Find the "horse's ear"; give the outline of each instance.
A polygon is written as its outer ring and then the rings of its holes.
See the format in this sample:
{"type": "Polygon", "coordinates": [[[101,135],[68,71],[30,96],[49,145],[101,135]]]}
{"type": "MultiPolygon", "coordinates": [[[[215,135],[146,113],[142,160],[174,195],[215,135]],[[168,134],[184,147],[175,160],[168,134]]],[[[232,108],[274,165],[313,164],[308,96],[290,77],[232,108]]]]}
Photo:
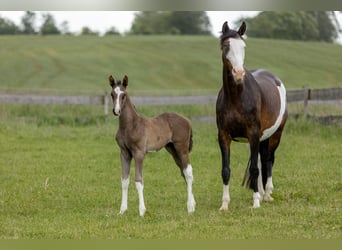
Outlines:
{"type": "Polygon", "coordinates": [[[109,78],[109,83],[112,88],[115,84],[115,81],[112,75],[110,75],[109,78]]]}
{"type": "Polygon", "coordinates": [[[244,20],[240,27],[238,31],[238,33],[241,37],[245,34],[246,30],[246,22],[245,24],[244,20]]]}
{"type": "Polygon", "coordinates": [[[123,79],[123,86],[126,88],[128,85],[128,78],[126,74],[123,79]]]}
{"type": "Polygon", "coordinates": [[[225,22],[224,23],[222,27],[222,34],[227,33],[229,31],[229,27],[227,21],[225,22]]]}

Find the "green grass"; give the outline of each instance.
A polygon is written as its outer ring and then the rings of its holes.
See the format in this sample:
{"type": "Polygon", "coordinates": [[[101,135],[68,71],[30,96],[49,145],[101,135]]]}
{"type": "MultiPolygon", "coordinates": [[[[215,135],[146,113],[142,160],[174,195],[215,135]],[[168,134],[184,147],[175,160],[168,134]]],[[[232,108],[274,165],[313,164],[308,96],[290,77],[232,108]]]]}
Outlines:
{"type": "MultiPolygon", "coordinates": [[[[30,92],[67,94],[71,93],[100,94],[109,90],[107,78],[111,74],[120,80],[125,74],[129,76],[130,94],[216,94],[221,85],[221,75],[222,65],[218,38],[195,36],[145,36],[107,37],[85,36],[80,37],[64,36],[0,36],[0,57],[2,61],[0,68],[0,91],[15,92],[30,92]]],[[[270,40],[249,38],[247,42],[246,55],[246,66],[251,69],[256,68],[265,68],[277,74],[283,81],[288,89],[296,89],[305,86],[317,88],[341,86],[342,72],[342,61],[336,58],[342,58],[342,46],[323,43],[270,40]]]]}
{"type": "MultiPolygon", "coordinates": [[[[242,187],[241,183],[248,158],[248,151],[245,144],[233,143],[232,148],[231,202],[229,211],[225,213],[217,211],[221,204],[222,184],[220,173],[220,155],[216,137],[217,131],[214,123],[193,123],[194,133],[194,146],[191,156],[195,180],[193,188],[197,205],[195,214],[188,215],[186,207],[186,187],[174,162],[165,150],[146,156],[144,169],[146,216],[141,219],[138,214],[138,199],[132,178],[128,202],[129,210],[122,216],[117,215],[120,206],[121,194],[119,150],[114,139],[117,128],[117,119],[111,115],[106,121],[96,114],[102,112],[102,107],[92,107],[87,114],[86,107],[77,106],[73,107],[26,107],[6,105],[0,111],[0,238],[5,239],[155,239],[342,239],[341,219],[342,191],[340,141],[342,134],[342,125],[324,126],[304,120],[289,120],[283,135],[282,142],[276,154],[276,162],[273,173],[275,186],[273,203],[262,203],[261,209],[251,209],[252,201],[252,192],[242,187]],[[75,122],[75,120],[94,116],[94,122],[75,122]],[[39,117],[45,115],[45,122],[41,122],[39,117]],[[51,115],[47,111],[51,108],[51,115]],[[60,119],[55,121],[56,115],[60,119]]],[[[152,115],[159,112],[157,108],[153,111],[146,108],[141,113],[152,115]]],[[[197,112],[197,108],[186,107],[183,112],[187,114],[197,112]]],[[[180,106],[177,111],[182,112],[180,106]]]]}

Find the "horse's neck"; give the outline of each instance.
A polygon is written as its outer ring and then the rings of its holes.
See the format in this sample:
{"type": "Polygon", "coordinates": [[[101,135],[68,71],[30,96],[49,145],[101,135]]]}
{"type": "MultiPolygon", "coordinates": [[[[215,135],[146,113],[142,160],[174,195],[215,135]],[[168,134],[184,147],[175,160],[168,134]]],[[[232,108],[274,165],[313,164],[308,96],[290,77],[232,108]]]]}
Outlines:
{"type": "Polygon", "coordinates": [[[126,100],[125,106],[123,108],[119,118],[119,127],[122,128],[129,128],[132,126],[134,126],[134,124],[137,120],[139,117],[139,115],[135,109],[129,97],[130,96],[126,96],[127,99],[126,100]]]}
{"type": "MultiPolygon", "coordinates": [[[[223,85],[224,95],[228,97],[230,100],[239,94],[239,87],[236,83],[234,79],[231,71],[229,70],[223,65],[223,85]]],[[[240,87],[241,89],[241,86],[240,87]]]]}

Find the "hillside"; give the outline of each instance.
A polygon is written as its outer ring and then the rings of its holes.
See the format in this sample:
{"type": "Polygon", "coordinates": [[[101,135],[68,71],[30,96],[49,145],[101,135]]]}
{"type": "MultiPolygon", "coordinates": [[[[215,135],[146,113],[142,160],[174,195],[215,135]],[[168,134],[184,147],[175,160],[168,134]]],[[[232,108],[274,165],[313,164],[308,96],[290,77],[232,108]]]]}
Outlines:
{"type": "MultiPolygon", "coordinates": [[[[28,92],[74,94],[98,94],[109,90],[107,78],[111,73],[116,78],[121,79],[126,73],[129,78],[129,89],[136,94],[212,94],[217,92],[221,85],[221,64],[219,43],[218,39],[213,37],[183,36],[147,36],[107,37],[85,36],[79,37],[57,36],[0,36],[0,56],[1,60],[0,69],[0,92],[28,92]]],[[[279,76],[289,89],[301,88],[303,85],[315,88],[342,86],[342,46],[323,43],[311,43],[257,39],[248,38],[247,42],[246,55],[246,67],[251,68],[263,68],[268,69],[279,76]]]]}

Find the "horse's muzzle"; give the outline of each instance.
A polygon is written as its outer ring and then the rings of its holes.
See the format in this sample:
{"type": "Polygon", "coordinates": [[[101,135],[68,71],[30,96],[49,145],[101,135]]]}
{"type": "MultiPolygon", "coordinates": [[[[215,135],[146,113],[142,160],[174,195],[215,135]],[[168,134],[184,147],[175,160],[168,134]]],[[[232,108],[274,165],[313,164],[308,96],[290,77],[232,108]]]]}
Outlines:
{"type": "Polygon", "coordinates": [[[238,69],[234,68],[232,70],[232,74],[234,79],[236,83],[241,83],[245,75],[245,71],[242,67],[242,69],[238,69]]]}

